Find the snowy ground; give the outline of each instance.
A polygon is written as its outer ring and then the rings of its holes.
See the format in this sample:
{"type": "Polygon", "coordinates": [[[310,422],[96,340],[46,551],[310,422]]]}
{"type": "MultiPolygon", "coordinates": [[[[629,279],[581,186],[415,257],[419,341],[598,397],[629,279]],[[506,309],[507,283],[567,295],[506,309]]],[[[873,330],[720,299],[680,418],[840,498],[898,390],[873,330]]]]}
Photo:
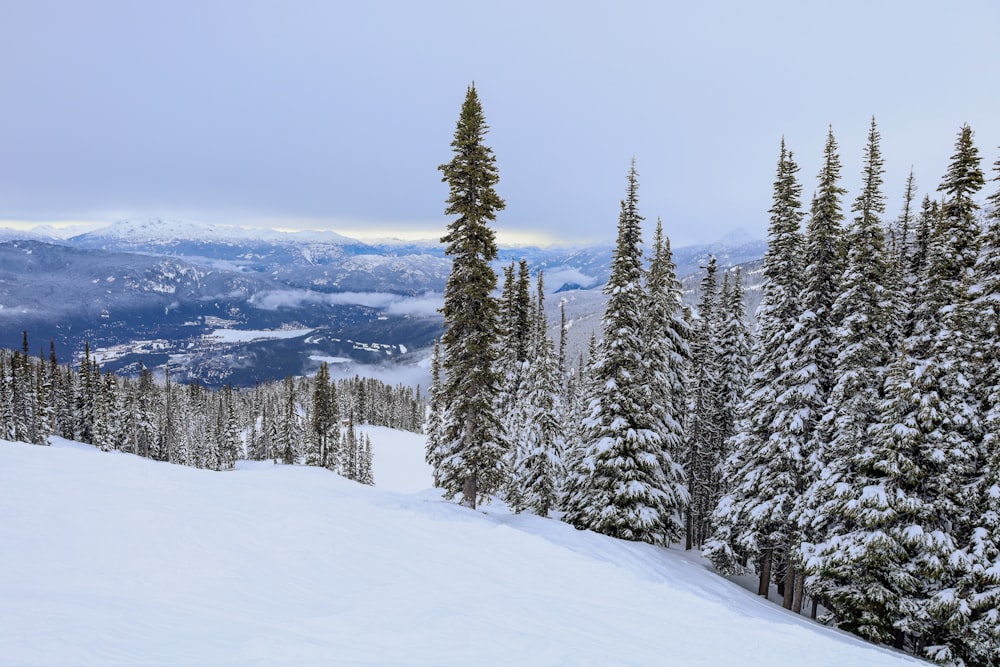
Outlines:
{"type": "Polygon", "coordinates": [[[236,472],[216,473],[174,466],[58,440],[52,448],[0,442],[0,665],[670,665],[867,666],[922,664],[791,615],[712,573],[680,553],[579,532],[561,522],[508,514],[498,506],[475,512],[441,501],[429,483],[420,437],[372,427],[377,489],[356,485],[321,469],[244,463],[236,472]]]}

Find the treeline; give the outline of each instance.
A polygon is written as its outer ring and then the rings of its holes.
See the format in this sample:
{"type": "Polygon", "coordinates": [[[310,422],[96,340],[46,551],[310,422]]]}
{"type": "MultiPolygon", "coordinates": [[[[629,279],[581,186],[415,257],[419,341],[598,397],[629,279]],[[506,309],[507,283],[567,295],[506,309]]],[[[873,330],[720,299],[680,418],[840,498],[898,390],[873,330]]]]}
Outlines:
{"type": "Polygon", "coordinates": [[[58,363],[52,344],[48,357],[30,355],[26,333],[21,351],[0,350],[0,439],[46,444],[50,434],[94,445],[106,451],[122,451],[162,461],[216,470],[231,469],[240,458],[323,466],[359,482],[373,483],[371,444],[366,435],[356,433],[354,425],[365,423],[418,432],[422,430],[425,405],[418,389],[403,385],[391,386],[376,379],[356,377],[333,381],[324,362],[314,378],[290,378],[249,388],[226,387],[212,392],[197,384],[182,385],[171,381],[169,373],[159,382],[147,368],[136,379],[103,372],[87,346],[78,368],[58,363]]]}
{"type": "Polygon", "coordinates": [[[668,242],[658,224],[649,263],[643,261],[635,164],[628,174],[600,339],[592,339],[587,357],[574,364],[546,333],[541,282],[532,297],[526,264],[506,269],[500,300],[489,297],[498,282],[488,263],[497,257],[490,222],[505,205],[492,188],[500,180],[491,150],[482,143],[487,127],[474,87],[470,87],[456,128],[453,161],[441,166],[451,191],[446,212],[456,216],[444,240],[454,265],[445,293],[445,333],[434,354],[426,455],[445,494],[471,506],[500,494],[516,510],[558,516],[575,526],[630,540],[701,547],[722,573],[757,572],[762,596],[775,586],[789,609],[824,611],[823,620],[875,642],[888,644],[944,665],[1000,666],[1000,189],[989,197],[985,216],[975,199],[986,183],[970,127],[962,127],[939,193],[916,206],[916,182],[911,172],[900,217],[886,222],[880,137],[873,119],[869,132],[860,191],[846,220],[839,153],[831,130],[824,147],[824,165],[808,212],[803,207],[794,156],[782,142],[775,184],[761,304],[753,337],[745,329],[739,274],[722,275],[709,259],[697,312],[684,310],[668,242]]]}

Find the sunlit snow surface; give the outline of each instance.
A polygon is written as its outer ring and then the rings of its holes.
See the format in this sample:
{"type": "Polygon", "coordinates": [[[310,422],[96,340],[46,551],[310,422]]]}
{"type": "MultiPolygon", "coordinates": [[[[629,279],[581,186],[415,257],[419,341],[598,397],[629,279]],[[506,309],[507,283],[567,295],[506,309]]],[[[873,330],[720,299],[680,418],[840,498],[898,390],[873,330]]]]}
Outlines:
{"type": "Polygon", "coordinates": [[[180,467],[59,441],[52,448],[0,442],[0,665],[704,665],[819,666],[921,664],[791,615],[710,572],[683,554],[580,532],[559,521],[510,514],[495,505],[476,512],[441,501],[429,483],[420,437],[373,427],[377,489],[361,486],[320,469],[255,462],[223,474],[180,467]]]}

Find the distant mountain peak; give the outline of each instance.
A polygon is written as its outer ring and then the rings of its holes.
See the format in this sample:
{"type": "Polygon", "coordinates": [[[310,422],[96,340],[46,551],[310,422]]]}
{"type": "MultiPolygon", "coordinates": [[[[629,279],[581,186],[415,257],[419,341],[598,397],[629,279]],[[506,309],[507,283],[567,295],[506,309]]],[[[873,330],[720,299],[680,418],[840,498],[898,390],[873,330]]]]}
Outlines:
{"type": "Polygon", "coordinates": [[[763,240],[763,239],[750,233],[744,228],[740,227],[733,230],[717,240],[713,245],[721,245],[725,247],[736,247],[750,243],[763,240]]]}
{"type": "Polygon", "coordinates": [[[76,236],[71,240],[103,240],[130,243],[158,243],[182,241],[264,241],[272,243],[323,243],[335,245],[365,246],[363,242],[331,231],[317,230],[279,230],[262,227],[230,225],[158,218],[118,220],[108,226],[76,236]]]}

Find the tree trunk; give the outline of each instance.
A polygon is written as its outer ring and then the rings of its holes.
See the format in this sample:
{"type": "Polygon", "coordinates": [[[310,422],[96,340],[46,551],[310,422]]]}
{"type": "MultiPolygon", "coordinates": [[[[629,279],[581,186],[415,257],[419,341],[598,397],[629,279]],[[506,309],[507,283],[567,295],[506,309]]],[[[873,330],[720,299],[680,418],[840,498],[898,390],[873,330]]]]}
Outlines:
{"type": "Polygon", "coordinates": [[[477,483],[475,473],[466,478],[463,484],[463,503],[472,509],[476,509],[477,491],[477,483]]]}
{"type": "Polygon", "coordinates": [[[796,569],[790,560],[787,565],[784,582],[785,582],[783,594],[783,607],[786,609],[792,609],[793,593],[795,587],[796,573],[796,569]]]}
{"type": "Polygon", "coordinates": [[[766,598],[768,595],[771,575],[772,553],[769,548],[762,553],[761,560],[758,594],[766,598]]]}
{"type": "Polygon", "coordinates": [[[812,598],[811,603],[811,609],[810,616],[812,620],[816,620],[818,615],[818,611],[819,601],[817,598],[812,598]]]}
{"type": "Polygon", "coordinates": [[[795,576],[791,610],[797,614],[800,614],[802,610],[804,585],[804,572],[796,572],[795,576]]]}
{"type": "Polygon", "coordinates": [[[693,547],[693,536],[692,517],[692,513],[689,506],[686,511],[685,522],[685,550],[691,550],[693,547]]]}
{"type": "MultiPolygon", "coordinates": [[[[463,499],[462,503],[474,510],[476,509],[478,491],[477,474],[474,470],[463,482],[463,499]]],[[[474,424],[476,422],[475,417],[470,408],[465,414],[465,420],[462,445],[465,456],[468,456],[472,449],[474,424]]]]}

